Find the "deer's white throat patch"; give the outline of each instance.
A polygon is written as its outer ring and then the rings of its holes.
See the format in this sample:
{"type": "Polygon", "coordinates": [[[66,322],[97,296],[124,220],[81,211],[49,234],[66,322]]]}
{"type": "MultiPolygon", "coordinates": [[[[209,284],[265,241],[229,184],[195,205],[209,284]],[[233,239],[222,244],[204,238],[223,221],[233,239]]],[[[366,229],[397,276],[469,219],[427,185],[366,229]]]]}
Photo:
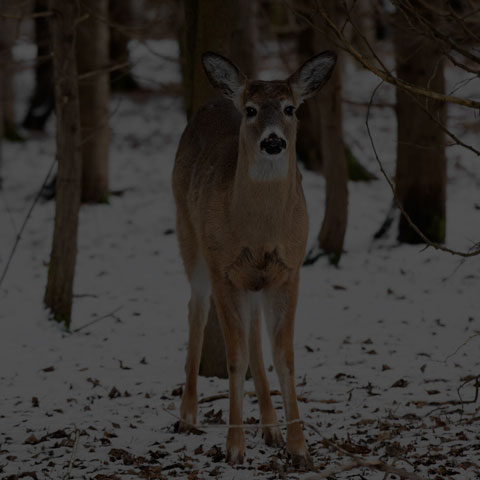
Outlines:
{"type": "Polygon", "coordinates": [[[254,161],[250,164],[249,173],[252,180],[261,182],[264,181],[272,181],[281,179],[286,177],[288,172],[288,156],[285,150],[279,153],[280,154],[273,155],[261,152],[255,153],[254,161]]]}

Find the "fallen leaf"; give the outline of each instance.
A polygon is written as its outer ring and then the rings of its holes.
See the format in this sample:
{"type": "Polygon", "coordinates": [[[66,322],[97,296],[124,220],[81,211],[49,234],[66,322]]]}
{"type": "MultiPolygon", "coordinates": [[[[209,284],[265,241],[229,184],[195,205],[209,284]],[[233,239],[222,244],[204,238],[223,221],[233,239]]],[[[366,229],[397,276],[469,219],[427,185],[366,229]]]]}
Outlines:
{"type": "Polygon", "coordinates": [[[34,445],[39,443],[40,442],[34,434],[31,434],[30,436],[25,439],[24,444],[34,445]]]}
{"type": "Polygon", "coordinates": [[[183,387],[181,385],[173,390],[172,389],[171,395],[174,396],[182,396],[183,392],[183,387]]]}
{"type": "Polygon", "coordinates": [[[393,383],[391,387],[392,388],[404,388],[408,386],[408,381],[407,381],[404,379],[400,379],[393,383]]]}
{"type": "Polygon", "coordinates": [[[114,386],[111,390],[108,396],[109,396],[110,399],[112,399],[116,398],[121,397],[121,394],[119,390],[114,386]]]}

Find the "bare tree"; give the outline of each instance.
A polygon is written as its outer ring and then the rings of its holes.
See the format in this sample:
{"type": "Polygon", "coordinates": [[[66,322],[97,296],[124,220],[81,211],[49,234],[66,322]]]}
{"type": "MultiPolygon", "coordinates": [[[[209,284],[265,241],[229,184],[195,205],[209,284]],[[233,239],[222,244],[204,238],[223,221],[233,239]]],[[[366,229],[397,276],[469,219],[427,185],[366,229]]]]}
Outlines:
{"type": "MultiPolygon", "coordinates": [[[[183,4],[185,17],[184,28],[180,40],[182,55],[182,65],[185,94],[185,108],[189,119],[196,109],[212,96],[217,95],[206,78],[201,61],[201,54],[209,50],[228,56],[249,76],[254,76],[256,68],[255,39],[257,35],[256,20],[257,0],[236,0],[232,2],[226,2],[222,0],[212,0],[208,2],[197,0],[184,0],[183,4]]],[[[200,370],[200,375],[227,378],[228,374],[223,338],[213,301],[211,301],[207,325],[205,331],[200,370]]]]}
{"type": "MultiPolygon", "coordinates": [[[[35,41],[37,48],[37,62],[35,66],[35,85],[33,94],[31,98],[28,110],[22,124],[25,128],[35,130],[43,130],[46,122],[54,108],[54,96],[53,65],[50,58],[51,48],[51,40],[50,23],[48,17],[41,16],[34,19],[35,37],[35,41]]],[[[49,0],[35,0],[34,7],[34,13],[47,12],[49,5],[49,0]]]]}
{"type": "MultiPolygon", "coordinates": [[[[297,152],[300,159],[307,169],[314,171],[318,173],[323,173],[323,164],[320,131],[320,112],[317,107],[319,104],[316,98],[311,98],[302,103],[297,110],[297,115],[299,122],[299,126],[297,136],[297,152]]],[[[305,61],[316,53],[315,32],[311,25],[304,22],[298,22],[303,27],[297,35],[297,50],[300,63],[305,61]]],[[[296,6],[308,12],[308,0],[296,0],[296,6]]],[[[310,22],[313,22],[313,10],[308,16],[310,22]]]]}
{"type": "MultiPolygon", "coordinates": [[[[319,112],[318,136],[322,139],[321,150],[326,182],[326,193],[325,214],[321,228],[317,238],[319,251],[328,254],[332,263],[337,264],[342,254],[348,214],[348,173],[343,136],[343,123],[341,85],[341,66],[337,65],[330,80],[317,98],[313,99],[315,103],[314,111],[319,112]]],[[[317,27],[314,32],[314,43],[320,51],[329,49],[336,50],[336,45],[331,33],[326,27],[322,16],[314,15],[314,22],[317,27]]],[[[334,22],[339,22],[342,13],[335,0],[326,0],[321,2],[327,13],[334,22]]],[[[312,262],[318,255],[318,248],[314,248],[309,255],[307,261],[312,262]]]]}
{"type": "Polygon", "coordinates": [[[128,44],[131,38],[126,29],[131,26],[134,13],[132,0],[111,0],[108,4],[109,17],[111,21],[109,52],[110,60],[116,64],[128,64],[123,68],[113,70],[110,74],[111,88],[116,90],[131,91],[138,89],[139,85],[131,73],[131,68],[129,65],[129,53],[128,44]]]}
{"type": "MultiPolygon", "coordinates": [[[[445,103],[434,99],[422,99],[401,89],[397,89],[397,154],[396,187],[398,197],[404,208],[412,220],[428,238],[436,242],[443,242],[445,238],[446,210],[446,172],[445,137],[442,126],[445,122],[445,103]]],[[[444,94],[445,86],[443,69],[444,61],[441,46],[435,39],[421,34],[415,26],[425,15],[429,21],[433,21],[432,15],[427,10],[417,9],[419,18],[408,16],[400,9],[396,12],[395,31],[395,53],[398,77],[406,82],[444,94]]],[[[405,243],[420,243],[424,240],[413,230],[405,217],[401,215],[397,239],[405,243]]]]}
{"type": "Polygon", "coordinates": [[[82,5],[89,18],[79,23],[77,30],[77,66],[80,77],[79,86],[81,132],[82,144],[81,148],[82,160],[82,201],[96,203],[107,202],[109,190],[108,175],[108,163],[110,134],[108,121],[109,115],[109,102],[110,92],[108,67],[109,59],[109,28],[104,19],[108,17],[108,0],[83,0],[82,5]]]}
{"type": "MultiPolygon", "coordinates": [[[[403,13],[410,29],[423,37],[426,42],[434,41],[439,50],[463,76],[463,80],[456,85],[467,84],[472,73],[478,76],[478,68],[480,57],[471,45],[478,45],[480,37],[480,23],[478,19],[478,8],[474,2],[450,2],[446,0],[435,2],[415,2],[411,0],[391,0],[395,7],[403,13]]],[[[349,41],[344,32],[345,21],[335,22],[324,7],[321,1],[317,6],[318,15],[325,21],[325,25],[331,32],[336,44],[382,81],[390,84],[410,96],[426,115],[426,117],[434,122],[454,144],[480,156],[480,149],[464,140],[461,135],[451,130],[444,122],[440,107],[434,105],[451,103],[466,108],[479,110],[480,102],[472,97],[459,95],[454,91],[444,94],[442,85],[438,81],[438,72],[443,68],[436,51],[431,50],[437,61],[429,65],[432,80],[424,86],[410,83],[386,66],[378,52],[373,50],[374,62],[366,57],[349,41]],[[432,88],[435,80],[436,89],[432,88]]],[[[459,250],[443,245],[443,242],[430,239],[415,222],[404,207],[393,182],[388,175],[378,154],[368,121],[368,116],[376,89],[372,93],[371,101],[367,106],[366,124],[373,151],[381,172],[393,193],[396,204],[400,210],[404,220],[422,241],[432,248],[465,258],[480,255],[480,242],[465,250],[459,250]]],[[[436,220],[440,232],[445,229],[440,215],[436,220]]],[[[389,14],[384,10],[381,14],[382,21],[388,21],[389,14]]],[[[433,174],[441,177],[443,167],[440,162],[438,173],[433,174]]],[[[301,12],[296,13],[308,21],[307,16],[301,12]]],[[[347,16],[346,22],[352,22],[352,18],[347,16]]],[[[438,197],[441,201],[442,194],[440,188],[438,197]]],[[[388,217],[381,230],[387,225],[388,217]]],[[[443,213],[441,207],[437,211],[443,213]]],[[[417,52],[411,51],[412,56],[417,52]]]]}
{"type": "Polygon", "coordinates": [[[52,9],[55,13],[52,26],[52,43],[54,55],[55,98],[57,122],[57,150],[58,170],[54,234],[48,274],[48,280],[44,300],[46,306],[51,312],[55,320],[62,322],[68,327],[71,320],[72,296],[77,247],[78,216],[81,196],[81,176],[82,170],[80,150],[80,132],[79,101],[75,46],[76,42],[76,24],[78,17],[77,0],[52,0],[52,9]]]}
{"type": "Polygon", "coordinates": [[[2,124],[2,136],[13,139],[16,139],[18,135],[15,128],[13,84],[12,85],[13,65],[12,48],[16,37],[18,26],[18,20],[12,17],[17,16],[20,10],[16,4],[12,4],[5,0],[0,0],[0,11],[4,14],[11,15],[12,18],[4,17],[0,18],[0,75],[2,83],[0,93],[0,98],[2,115],[0,119],[2,124]]]}
{"type": "Polygon", "coordinates": [[[180,41],[182,53],[182,65],[185,94],[185,106],[188,118],[210,97],[217,95],[206,79],[200,59],[202,53],[209,50],[231,57],[248,76],[255,73],[255,54],[254,41],[256,37],[256,0],[226,2],[222,0],[212,0],[208,2],[203,2],[199,0],[184,0],[183,4],[185,17],[184,25],[180,41]]]}

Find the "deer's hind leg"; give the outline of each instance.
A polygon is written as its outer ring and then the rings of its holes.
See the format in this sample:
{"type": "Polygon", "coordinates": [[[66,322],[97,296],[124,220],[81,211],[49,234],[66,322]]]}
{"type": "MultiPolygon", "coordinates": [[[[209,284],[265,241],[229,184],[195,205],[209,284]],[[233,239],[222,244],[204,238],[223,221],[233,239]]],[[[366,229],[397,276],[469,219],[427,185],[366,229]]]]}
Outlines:
{"type": "MultiPolygon", "coordinates": [[[[260,410],[260,418],[261,424],[268,425],[273,425],[277,424],[277,418],[270,395],[270,390],[264,368],[261,337],[260,318],[260,310],[258,307],[252,312],[252,316],[249,335],[249,358],[250,368],[254,382],[260,410]]],[[[270,446],[283,446],[284,442],[280,428],[276,426],[263,427],[263,431],[265,443],[270,446]]]]}
{"type": "Polygon", "coordinates": [[[208,269],[204,259],[196,243],[193,229],[189,221],[185,219],[177,222],[177,227],[180,244],[180,248],[191,287],[191,295],[188,307],[189,332],[187,357],[185,366],[186,378],[185,389],[182,398],[180,412],[181,421],[179,427],[181,431],[188,430],[190,426],[196,423],[198,403],[197,396],[197,380],[203,343],[204,331],[207,322],[211,288],[208,269]]]}
{"type": "Polygon", "coordinates": [[[305,440],[300,419],[294,380],[294,353],[293,349],[294,321],[296,307],[298,286],[298,271],[287,283],[279,288],[270,290],[267,295],[266,308],[266,319],[272,346],[275,367],[278,376],[283,398],[287,423],[287,450],[291,456],[294,464],[308,468],[313,466],[305,440]]]}

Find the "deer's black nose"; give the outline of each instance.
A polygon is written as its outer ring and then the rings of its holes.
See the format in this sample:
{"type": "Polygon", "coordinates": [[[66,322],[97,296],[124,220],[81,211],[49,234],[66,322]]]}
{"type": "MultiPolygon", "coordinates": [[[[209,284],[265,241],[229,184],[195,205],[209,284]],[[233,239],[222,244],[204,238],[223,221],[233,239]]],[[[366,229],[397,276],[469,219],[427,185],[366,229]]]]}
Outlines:
{"type": "Polygon", "coordinates": [[[284,149],[286,149],[286,143],[285,139],[278,137],[275,133],[271,133],[268,137],[263,139],[260,144],[260,148],[268,154],[278,154],[284,149]]]}

